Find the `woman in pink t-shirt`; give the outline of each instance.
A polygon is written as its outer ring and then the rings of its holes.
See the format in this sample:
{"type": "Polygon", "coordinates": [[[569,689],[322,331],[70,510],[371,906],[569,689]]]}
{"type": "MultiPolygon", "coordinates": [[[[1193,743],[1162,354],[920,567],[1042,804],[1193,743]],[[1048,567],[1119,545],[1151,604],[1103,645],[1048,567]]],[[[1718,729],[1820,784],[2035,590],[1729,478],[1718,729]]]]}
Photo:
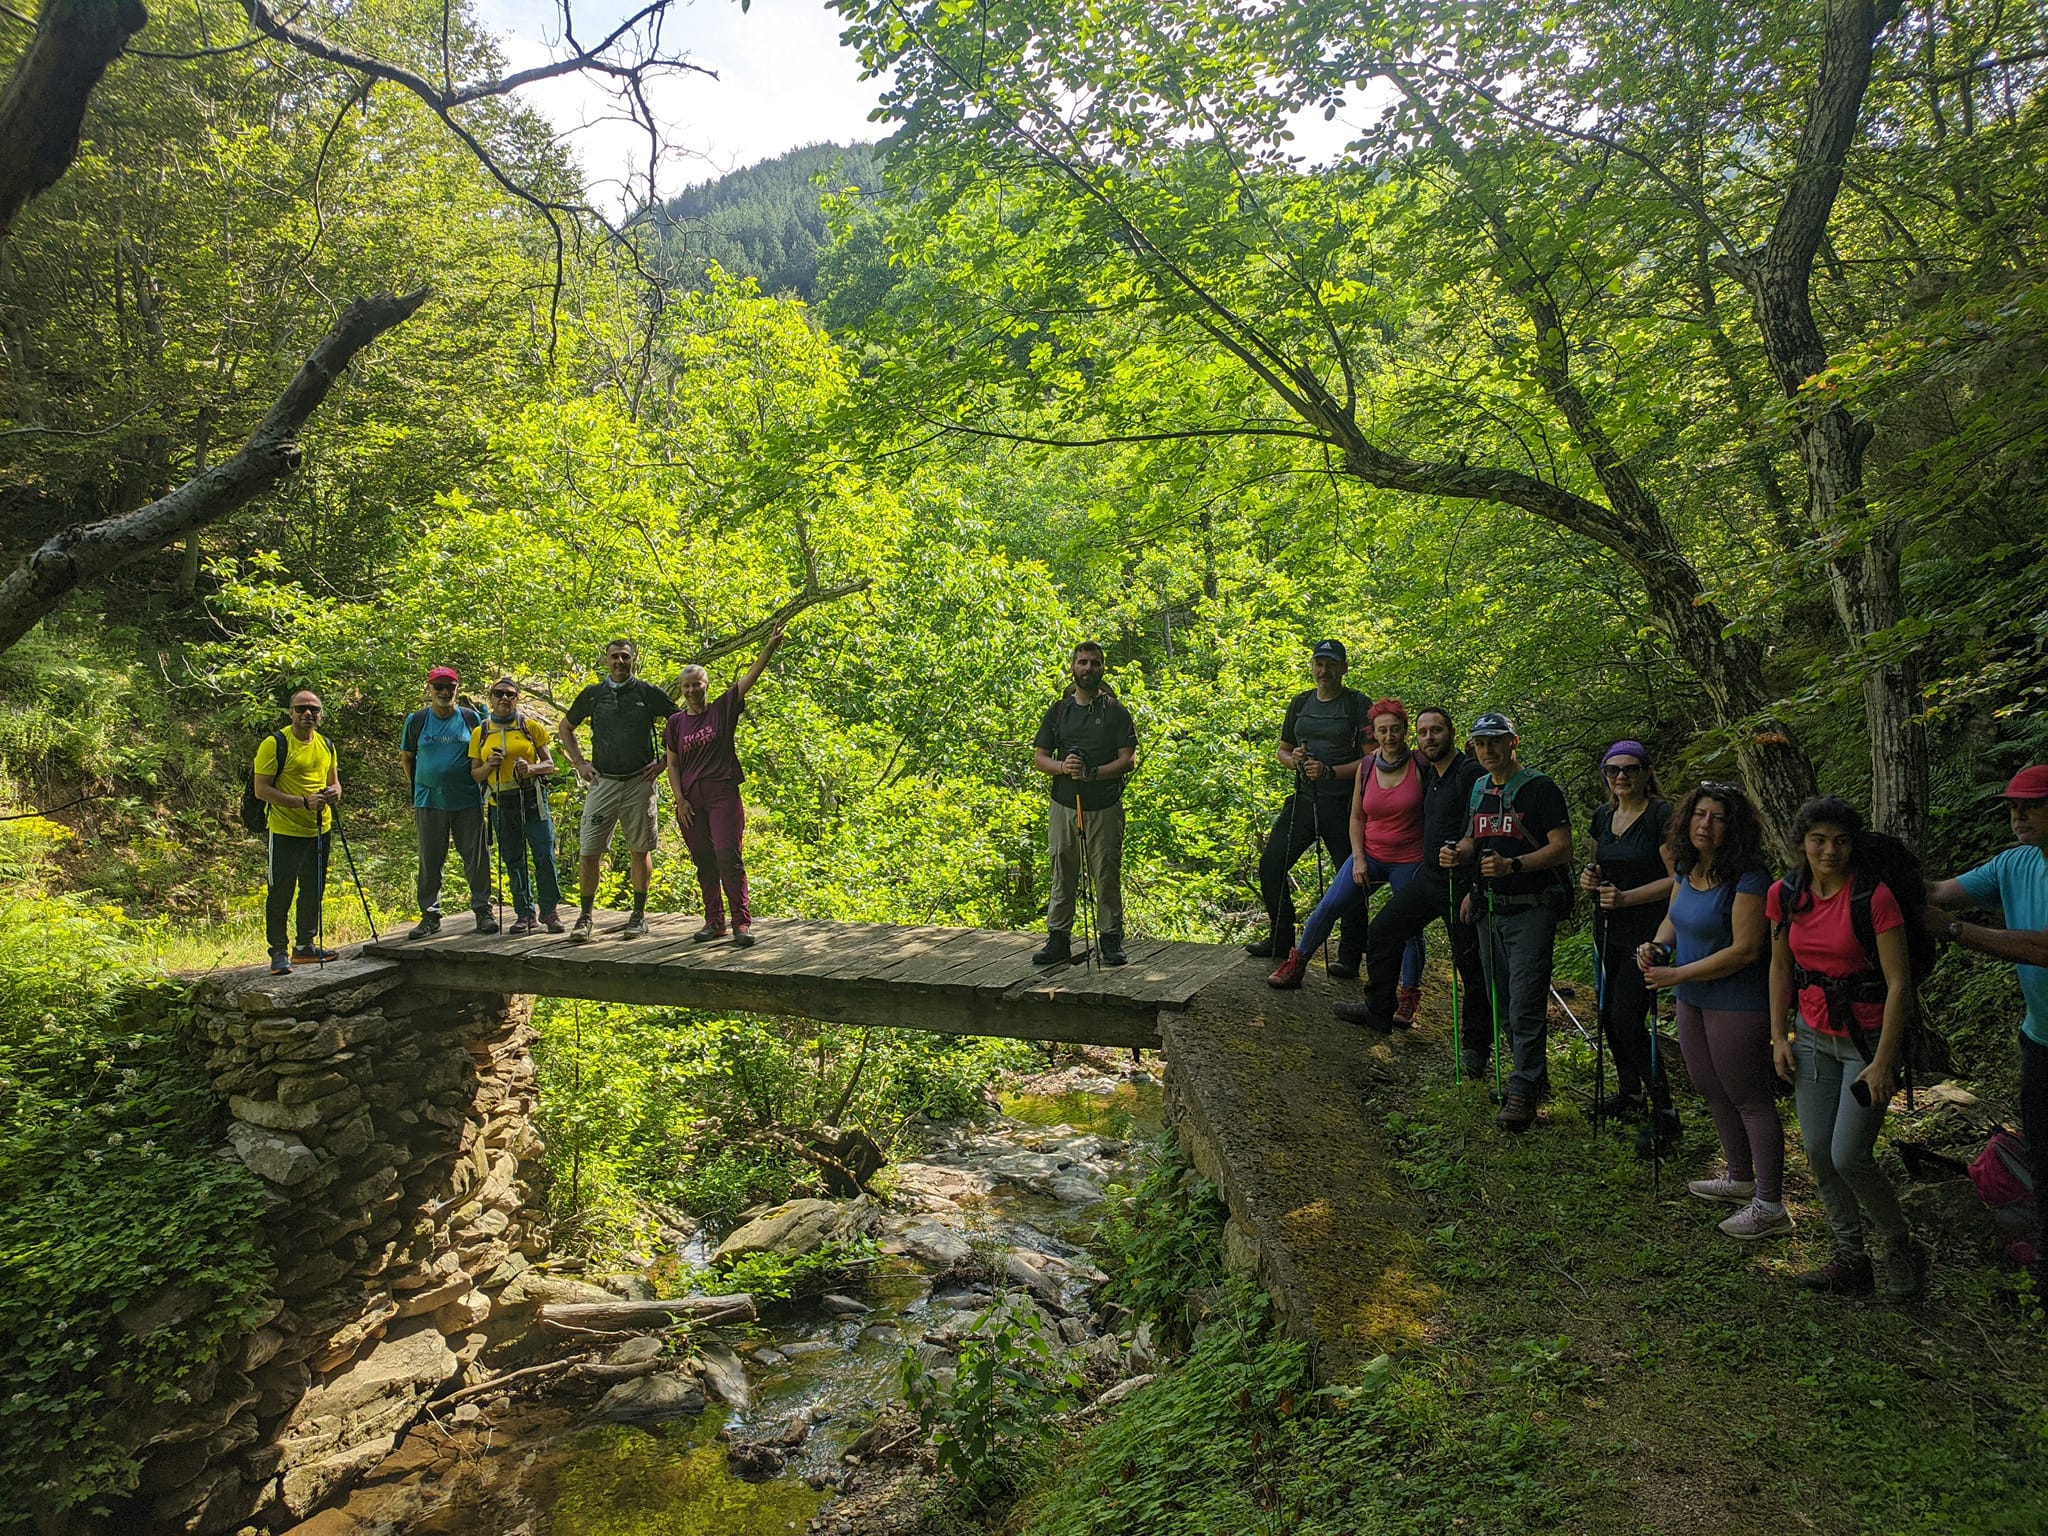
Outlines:
{"type": "Polygon", "coordinates": [[[679,824],[699,880],[706,921],[692,939],[705,943],[725,937],[729,906],[734,944],[752,946],[750,897],[742,858],[744,811],[739,788],[745,777],[736,755],[735,728],[746,698],[785,636],[779,622],[771,628],[765,646],[748,671],[715,700],[709,698],[709,674],[701,665],[685,668],[679,688],[683,708],[669,718],[665,732],[666,768],[679,824]]]}
{"type": "Polygon", "coordinates": [[[1773,935],[1769,1012],[1775,1069],[1794,1088],[1802,1139],[1834,1236],[1834,1253],[1827,1265],[1794,1278],[1803,1289],[1867,1295],[1877,1283],[1864,1229],[1874,1228],[1883,1246],[1883,1286],[1888,1299],[1910,1301],[1925,1291],[1930,1254],[1913,1238],[1890,1181],[1875,1161],[1875,1148],[1895,1082],[1912,995],[1908,953],[1900,906],[1887,885],[1864,878],[1860,897],[1855,854],[1864,819],[1854,808],[1836,797],[1817,797],[1802,805],[1793,824],[1801,855],[1800,867],[1770,888],[1765,906],[1773,935]],[[1877,953],[1870,956],[1856,933],[1853,905],[1866,896],[1877,953]],[[1787,1030],[1796,1005],[1796,1029],[1787,1030]]]}
{"type": "MultiPolygon", "coordinates": [[[[1408,743],[1409,717],[1401,700],[1384,697],[1371,704],[1368,723],[1378,750],[1360,768],[1351,826],[1354,876],[1364,885],[1405,889],[1423,864],[1423,782],[1420,766],[1408,743]]],[[[1425,957],[1424,936],[1418,931],[1403,948],[1395,1024],[1412,1026],[1420,999],[1420,981],[1425,957]]]]}

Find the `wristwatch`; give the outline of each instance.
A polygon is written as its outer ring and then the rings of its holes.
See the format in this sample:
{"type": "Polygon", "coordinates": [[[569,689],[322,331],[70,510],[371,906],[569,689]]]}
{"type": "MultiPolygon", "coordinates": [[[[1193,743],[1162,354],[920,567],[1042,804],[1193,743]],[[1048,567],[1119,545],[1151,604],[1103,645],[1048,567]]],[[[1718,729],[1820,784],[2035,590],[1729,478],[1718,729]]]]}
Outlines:
{"type": "Polygon", "coordinates": [[[1092,781],[1097,779],[1097,765],[1084,765],[1084,779],[1092,781]]]}
{"type": "Polygon", "coordinates": [[[1510,869],[1512,874],[1517,875],[1522,874],[1522,861],[1520,856],[1513,856],[1510,860],[1510,869]]]}
{"type": "Polygon", "coordinates": [[[1947,927],[1947,936],[1951,942],[1959,942],[1961,930],[1963,925],[1960,920],[1951,920],[1947,927]]]}

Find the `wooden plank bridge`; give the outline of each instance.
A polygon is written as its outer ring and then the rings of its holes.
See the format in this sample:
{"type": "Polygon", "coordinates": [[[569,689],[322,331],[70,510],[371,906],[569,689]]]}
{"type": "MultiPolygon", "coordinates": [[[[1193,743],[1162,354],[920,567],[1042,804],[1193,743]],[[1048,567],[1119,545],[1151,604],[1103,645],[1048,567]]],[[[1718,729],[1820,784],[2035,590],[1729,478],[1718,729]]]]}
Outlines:
{"type": "Polygon", "coordinates": [[[440,935],[417,941],[394,938],[364,946],[364,954],[402,963],[417,985],[461,991],[534,994],[645,1005],[794,1015],[834,1022],[1113,1046],[1157,1046],[1160,1011],[1182,1012],[1203,989],[1245,963],[1237,948],[1140,938],[1126,946],[1129,964],[1115,969],[1084,962],[1042,969],[1030,963],[1041,936],[990,930],[766,919],[754,924],[755,946],[692,942],[700,919],[650,915],[648,935],[630,942],[616,936],[623,917],[603,913],[595,941],[575,945],[564,935],[504,936],[469,932],[458,913],[440,935]]]}

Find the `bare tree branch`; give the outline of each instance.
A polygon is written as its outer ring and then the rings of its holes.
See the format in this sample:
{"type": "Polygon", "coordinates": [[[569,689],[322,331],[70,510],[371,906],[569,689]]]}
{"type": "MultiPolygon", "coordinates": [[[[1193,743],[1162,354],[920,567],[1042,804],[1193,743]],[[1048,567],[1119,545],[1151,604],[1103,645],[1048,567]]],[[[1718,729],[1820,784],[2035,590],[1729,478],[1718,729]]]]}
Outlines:
{"type": "Polygon", "coordinates": [[[295,435],[326,398],[343,371],[367,345],[408,319],[424,303],[430,291],[424,287],[404,296],[381,295],[354,301],[307,359],[235,456],[198,474],[154,503],[100,522],[68,528],[51,537],[0,583],[0,652],[13,645],[80,586],[159,549],[247,503],[296,470],[301,457],[295,435]]]}

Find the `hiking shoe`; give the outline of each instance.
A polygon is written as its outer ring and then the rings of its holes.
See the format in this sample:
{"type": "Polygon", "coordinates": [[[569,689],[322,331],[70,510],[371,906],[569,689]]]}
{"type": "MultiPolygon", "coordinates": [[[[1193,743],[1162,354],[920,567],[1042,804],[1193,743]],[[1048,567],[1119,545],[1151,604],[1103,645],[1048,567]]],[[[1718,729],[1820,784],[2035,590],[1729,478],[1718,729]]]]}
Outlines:
{"type": "Polygon", "coordinates": [[[1355,980],[1359,977],[1361,967],[1357,961],[1341,957],[1326,963],[1326,975],[1331,978],[1342,980],[1355,980]]]}
{"type": "Polygon", "coordinates": [[[1741,1180],[1725,1175],[1717,1178],[1689,1181],[1686,1187],[1689,1194],[1706,1201],[1746,1205],[1753,1200],[1756,1186],[1754,1180],[1741,1180]]]}
{"type": "Polygon", "coordinates": [[[320,945],[298,945],[291,953],[290,960],[292,964],[325,963],[342,959],[340,952],[320,945]]]}
{"type": "Polygon", "coordinates": [[[271,951],[269,966],[270,974],[274,976],[290,975],[291,969],[291,960],[287,951],[271,951]]]}
{"type": "Polygon", "coordinates": [[[1307,966],[1307,957],[1298,949],[1291,949],[1288,954],[1267,978],[1267,984],[1274,989],[1295,989],[1301,987],[1307,966]]]}
{"type": "Polygon", "coordinates": [[[1642,1114],[1646,1107],[1646,1102],[1640,1089],[1618,1089],[1596,1097],[1594,1112],[1603,1119],[1618,1119],[1631,1118],[1642,1114]]]}
{"type": "Polygon", "coordinates": [[[1105,932],[1099,935],[1097,950],[1097,956],[1101,964],[1108,967],[1119,967],[1127,963],[1120,932],[1105,932]]]}
{"type": "Polygon", "coordinates": [[[1931,1271],[1932,1254],[1927,1245],[1915,1239],[1909,1238],[1888,1252],[1880,1269],[1883,1297],[1887,1302],[1906,1304],[1919,1300],[1926,1293],[1931,1271]]]}
{"type": "Polygon", "coordinates": [[[1392,1024],[1375,1015],[1369,1004],[1343,1002],[1331,1005],[1333,1015],[1343,1021],[1359,1025],[1383,1035],[1391,1034],[1392,1024]]]}
{"type": "Polygon", "coordinates": [[[542,915],[542,922],[547,932],[551,934],[560,934],[565,932],[565,926],[561,920],[558,910],[551,909],[542,915]]]}
{"type": "Polygon", "coordinates": [[[409,930],[406,936],[408,940],[420,940],[436,935],[440,931],[442,918],[440,912],[424,914],[419,922],[409,930]]]}
{"type": "Polygon", "coordinates": [[[539,920],[532,913],[518,917],[508,930],[510,936],[525,936],[538,932],[540,928],[539,920]]]}
{"type": "Polygon", "coordinates": [[[752,947],[758,942],[748,926],[735,926],[732,935],[733,947],[740,948],[752,947]]]}
{"type": "Polygon", "coordinates": [[[579,915],[569,934],[570,941],[576,943],[588,943],[593,937],[593,914],[589,911],[583,911],[579,915]]]}
{"type": "Polygon", "coordinates": [[[1031,956],[1031,964],[1042,967],[1065,963],[1072,959],[1071,939],[1068,931],[1048,931],[1046,943],[1031,956]]]}
{"type": "Polygon", "coordinates": [[[475,915],[475,930],[477,934],[490,935],[500,933],[502,924],[489,912],[480,912],[475,915]]]}
{"type": "Polygon", "coordinates": [[[1643,1121],[1636,1136],[1635,1151],[1639,1158],[1648,1159],[1672,1155],[1682,1144],[1682,1129],[1675,1109],[1663,1109],[1655,1111],[1643,1121]]]}
{"type": "Polygon", "coordinates": [[[1798,1288],[1824,1294],[1847,1295],[1870,1295],[1875,1287],[1872,1264],[1866,1255],[1837,1253],[1825,1266],[1793,1276],[1791,1283],[1798,1288]]]}
{"type": "Polygon", "coordinates": [[[618,931],[618,938],[629,940],[644,936],[647,932],[647,918],[644,910],[636,910],[631,914],[626,922],[618,931]]]}
{"type": "Polygon", "coordinates": [[[691,936],[691,942],[700,944],[723,940],[726,936],[727,930],[721,926],[714,926],[708,923],[691,936]]]}
{"type": "Polygon", "coordinates": [[[1247,955],[1256,958],[1271,958],[1274,953],[1274,941],[1270,936],[1247,943],[1242,947],[1247,955]]]}
{"type": "Polygon", "coordinates": [[[1760,1201],[1753,1199],[1733,1215],[1718,1223],[1719,1229],[1731,1238],[1746,1241],[1791,1234],[1795,1226],[1790,1214],[1781,1205],[1774,1211],[1760,1201]]]}
{"type": "Polygon", "coordinates": [[[1534,1096],[1511,1090],[1505,1096],[1495,1122],[1501,1129],[1514,1133],[1526,1132],[1536,1121],[1537,1101],[1534,1096]]]}
{"type": "Polygon", "coordinates": [[[1412,987],[1403,986],[1398,989],[1398,1003],[1393,1019],[1395,1026],[1403,1028],[1412,1028],[1418,1011],[1421,998],[1420,986],[1412,987]]]}

